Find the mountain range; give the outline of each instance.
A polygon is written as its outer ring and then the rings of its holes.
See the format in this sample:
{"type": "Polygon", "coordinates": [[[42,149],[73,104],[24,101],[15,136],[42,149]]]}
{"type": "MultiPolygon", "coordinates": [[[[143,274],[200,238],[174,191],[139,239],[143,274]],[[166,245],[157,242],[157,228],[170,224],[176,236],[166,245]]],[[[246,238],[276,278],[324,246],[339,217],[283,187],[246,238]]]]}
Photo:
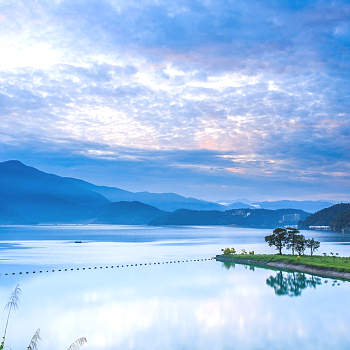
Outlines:
{"type": "MultiPolygon", "coordinates": [[[[231,203],[231,207],[221,204],[178,195],[173,193],[166,193],[132,192],[113,187],[100,186],[78,179],[49,174],[15,160],[0,162],[0,224],[45,224],[78,223],[86,224],[95,223],[118,224],[143,224],[152,223],[157,225],[162,224],[183,224],[190,221],[197,225],[213,222],[218,224],[251,225],[251,221],[261,220],[267,225],[272,224],[267,217],[275,217],[273,226],[281,220],[281,216],[291,213],[300,213],[293,206],[303,205],[306,203],[289,201],[279,202],[261,202],[248,205],[242,202],[231,203]],[[258,209],[262,205],[286,205],[293,211],[284,213],[272,210],[258,209]],[[248,220],[240,221],[234,210],[245,208],[254,214],[248,220]],[[179,218],[179,222],[175,223],[174,218],[179,218]],[[206,215],[212,221],[205,219],[206,215]]],[[[303,221],[308,214],[301,210],[300,217],[303,221]]],[[[326,206],[327,201],[321,203],[326,206]]],[[[320,204],[321,202],[311,202],[320,204]]]]}
{"type": "Polygon", "coordinates": [[[123,201],[137,201],[154,206],[162,210],[169,211],[173,211],[184,208],[195,210],[227,210],[227,207],[219,204],[193,198],[181,196],[173,193],[162,193],[136,192],[136,193],[113,187],[99,186],[93,184],[79,179],[71,178],[64,178],[73,184],[92,192],[99,193],[110,201],[114,202],[123,201]]]}
{"type": "Polygon", "coordinates": [[[25,165],[18,161],[7,161],[0,164],[0,224],[73,223],[102,223],[121,224],[147,224],[149,220],[165,214],[166,212],[154,207],[137,201],[113,203],[101,194],[79,186],[69,179],[46,173],[25,165]]]}
{"type": "Polygon", "coordinates": [[[333,205],[337,202],[325,201],[303,201],[289,200],[267,201],[262,201],[260,202],[256,201],[252,201],[242,198],[244,199],[230,200],[223,200],[216,202],[231,209],[249,208],[252,209],[268,209],[272,210],[283,209],[299,209],[307,212],[314,213],[325,208],[331,207],[333,205]]]}

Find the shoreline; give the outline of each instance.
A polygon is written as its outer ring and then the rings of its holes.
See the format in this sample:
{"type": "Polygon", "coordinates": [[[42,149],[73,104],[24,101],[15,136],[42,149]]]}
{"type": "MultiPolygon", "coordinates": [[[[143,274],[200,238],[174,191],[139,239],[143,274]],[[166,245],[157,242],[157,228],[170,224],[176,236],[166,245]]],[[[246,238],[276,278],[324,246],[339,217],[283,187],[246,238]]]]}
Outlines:
{"type": "Polygon", "coordinates": [[[243,264],[267,267],[274,269],[279,269],[287,271],[296,272],[300,272],[318,276],[326,278],[333,278],[345,280],[350,282],[350,272],[337,271],[331,268],[320,267],[316,266],[286,262],[278,261],[266,261],[256,260],[251,258],[246,258],[224,257],[221,255],[216,255],[215,258],[216,261],[227,262],[232,262],[236,263],[243,264]]]}

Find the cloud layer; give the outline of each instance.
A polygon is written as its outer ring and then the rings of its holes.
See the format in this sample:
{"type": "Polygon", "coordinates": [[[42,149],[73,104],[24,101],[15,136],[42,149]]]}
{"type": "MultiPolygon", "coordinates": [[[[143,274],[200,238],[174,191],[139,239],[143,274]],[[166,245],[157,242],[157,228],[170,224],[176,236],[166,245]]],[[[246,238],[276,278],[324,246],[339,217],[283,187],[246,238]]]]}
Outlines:
{"type": "Polygon", "coordinates": [[[103,179],[116,186],[125,186],[131,189],[166,190],[204,197],[254,195],[258,197],[315,197],[345,199],[349,197],[350,65],[349,53],[350,7],[347,1],[260,2],[249,0],[243,3],[234,1],[88,1],[43,1],[2,1],[0,14],[0,130],[0,154],[3,160],[11,156],[30,161],[34,165],[81,177],[88,166],[114,169],[113,176],[104,169],[102,177],[85,174],[85,178],[103,183],[103,179]],[[56,160],[56,168],[49,164],[48,159],[56,160]]]}

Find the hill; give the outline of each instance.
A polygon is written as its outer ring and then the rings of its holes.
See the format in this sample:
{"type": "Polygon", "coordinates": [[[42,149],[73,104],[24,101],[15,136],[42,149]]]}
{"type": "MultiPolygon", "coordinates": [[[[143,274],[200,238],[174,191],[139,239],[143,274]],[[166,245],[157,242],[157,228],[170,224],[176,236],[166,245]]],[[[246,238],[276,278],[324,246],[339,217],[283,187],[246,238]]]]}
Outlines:
{"type": "Polygon", "coordinates": [[[309,226],[329,226],[334,229],[338,230],[345,229],[350,223],[347,219],[349,214],[346,213],[350,210],[350,203],[340,203],[324,209],[317,212],[311,215],[304,220],[299,222],[299,228],[309,228],[309,226]]]}
{"type": "Polygon", "coordinates": [[[167,214],[168,213],[152,206],[142,203],[134,201],[132,202],[124,202],[117,202],[108,204],[101,207],[97,214],[97,218],[91,223],[116,224],[138,225],[147,224],[151,220],[157,217],[167,214]]]}
{"type": "Polygon", "coordinates": [[[305,218],[310,214],[301,210],[287,209],[274,210],[258,209],[240,209],[238,210],[229,210],[224,212],[216,211],[204,211],[178,210],[173,213],[154,219],[149,222],[149,225],[161,226],[166,225],[231,225],[243,227],[268,228],[273,228],[288,225],[295,225],[300,218],[305,218]]]}
{"type": "Polygon", "coordinates": [[[350,230],[350,210],[346,210],[339,214],[333,221],[332,219],[331,225],[330,225],[332,229],[340,231],[341,230],[343,230],[349,232],[350,230]]]}

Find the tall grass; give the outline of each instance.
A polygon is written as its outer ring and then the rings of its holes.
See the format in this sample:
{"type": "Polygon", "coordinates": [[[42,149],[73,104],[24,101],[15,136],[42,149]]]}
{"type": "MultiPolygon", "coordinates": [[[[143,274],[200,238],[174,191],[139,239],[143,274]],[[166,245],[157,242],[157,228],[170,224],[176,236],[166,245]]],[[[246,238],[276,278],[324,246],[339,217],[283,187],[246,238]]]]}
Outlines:
{"type": "MultiPolygon", "coordinates": [[[[12,310],[18,309],[19,305],[19,297],[22,292],[19,284],[17,284],[10,297],[8,302],[5,306],[5,310],[9,310],[8,311],[5,328],[4,331],[4,335],[2,341],[0,345],[0,350],[4,350],[5,346],[6,335],[9,322],[10,315],[12,310]]],[[[38,350],[38,344],[41,339],[40,334],[40,329],[37,329],[32,338],[26,350],[38,350]]],[[[86,337],[81,337],[72,343],[67,350],[79,350],[87,341],[86,337]]]]}

